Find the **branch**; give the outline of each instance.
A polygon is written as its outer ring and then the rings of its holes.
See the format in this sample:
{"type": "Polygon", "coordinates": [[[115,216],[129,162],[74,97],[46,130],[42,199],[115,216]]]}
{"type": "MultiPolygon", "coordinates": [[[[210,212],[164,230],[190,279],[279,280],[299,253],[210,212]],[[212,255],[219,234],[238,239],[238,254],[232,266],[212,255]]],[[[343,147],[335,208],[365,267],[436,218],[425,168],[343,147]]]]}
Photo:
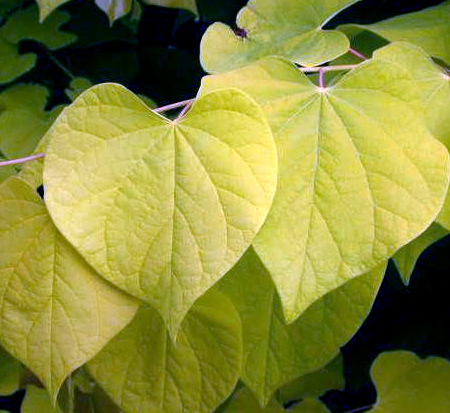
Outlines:
{"type": "Polygon", "coordinates": [[[352,48],[349,48],[348,52],[361,59],[362,60],[367,60],[368,58],[364,55],[358,51],[352,48]]]}
{"type": "Polygon", "coordinates": [[[355,68],[360,65],[356,64],[349,64],[347,65],[337,65],[331,66],[311,67],[299,67],[299,70],[305,73],[323,72],[330,71],[350,70],[355,68]]]}
{"type": "Polygon", "coordinates": [[[20,164],[35,160],[41,158],[42,158],[46,155],[43,153],[39,153],[30,156],[16,159],[12,159],[0,162],[0,166],[5,166],[9,165],[20,164]]]}
{"type": "Polygon", "coordinates": [[[174,103],[163,106],[153,109],[151,109],[155,112],[160,113],[168,111],[174,109],[187,106],[193,103],[195,99],[196,98],[191,98],[193,99],[190,99],[174,103]]]}

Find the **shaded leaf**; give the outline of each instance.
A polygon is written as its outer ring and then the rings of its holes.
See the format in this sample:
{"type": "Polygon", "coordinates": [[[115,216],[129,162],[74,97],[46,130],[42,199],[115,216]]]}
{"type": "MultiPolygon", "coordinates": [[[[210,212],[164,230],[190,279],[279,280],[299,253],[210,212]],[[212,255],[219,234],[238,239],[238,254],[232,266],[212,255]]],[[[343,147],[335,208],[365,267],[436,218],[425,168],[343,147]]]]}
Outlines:
{"type": "Polygon", "coordinates": [[[323,89],[313,84],[289,62],[275,58],[267,58],[249,66],[226,74],[204,77],[201,89],[206,92],[223,87],[239,87],[260,103],[271,125],[278,151],[279,165],[278,187],[272,208],[253,245],[270,273],[280,294],[286,320],[292,323],[310,304],[351,278],[372,269],[426,229],[439,212],[447,189],[449,169],[447,149],[433,138],[415,112],[410,106],[385,89],[385,85],[395,83],[402,75],[394,63],[382,61],[367,61],[345,76],[334,85],[323,89]]]}
{"type": "Polygon", "coordinates": [[[2,35],[1,28],[0,30],[0,54],[2,57],[2,63],[0,66],[0,84],[9,82],[14,80],[34,67],[36,63],[37,58],[35,54],[32,53],[18,54],[18,45],[9,43],[2,35]]]}
{"type": "Polygon", "coordinates": [[[408,285],[416,263],[419,257],[426,248],[443,237],[449,234],[449,231],[436,223],[432,223],[432,225],[424,232],[412,241],[404,246],[398,251],[392,257],[402,279],[405,284],[408,285]]]}
{"type": "Polygon", "coordinates": [[[130,413],[160,413],[173,412],[196,413],[208,413],[214,410],[232,391],[238,379],[241,368],[242,347],[241,328],[238,314],[229,300],[219,292],[211,291],[199,299],[187,315],[178,334],[176,344],[171,340],[161,318],[154,310],[144,305],[140,308],[134,320],[93,359],[86,366],[94,378],[123,410],[130,413]]]}
{"type": "Polygon", "coordinates": [[[2,0],[0,4],[0,17],[3,16],[8,13],[12,10],[17,7],[20,7],[23,2],[23,0],[2,0]]]}
{"type": "Polygon", "coordinates": [[[131,320],[136,310],[136,301],[102,280],[80,257],[54,227],[41,200],[35,190],[19,179],[12,177],[0,185],[0,291],[1,309],[0,340],[6,349],[33,371],[46,387],[53,400],[66,376],[92,357],[131,320]]]}
{"type": "Polygon", "coordinates": [[[263,407],[259,404],[257,400],[248,389],[244,387],[245,388],[240,389],[233,395],[231,399],[226,405],[226,407],[219,411],[222,413],[282,413],[286,411],[273,398],[267,406],[263,407]]]}
{"type": "Polygon", "coordinates": [[[42,23],[39,22],[39,11],[37,5],[33,5],[17,12],[8,19],[5,25],[1,28],[0,33],[6,40],[13,44],[17,44],[21,41],[26,39],[30,40],[34,40],[43,44],[52,51],[66,46],[76,41],[76,35],[59,30],[61,26],[71,18],[68,13],[58,11],[52,14],[51,18],[47,19],[42,23]]]}
{"type": "Polygon", "coordinates": [[[450,365],[447,359],[435,357],[429,357],[425,359],[419,359],[415,354],[405,351],[383,352],[375,361],[371,369],[371,375],[376,386],[378,395],[376,404],[371,411],[378,413],[396,413],[400,412],[417,413],[440,413],[449,411],[450,405],[450,365]]]}
{"type": "Polygon", "coordinates": [[[65,90],[65,94],[73,101],[83,92],[89,88],[93,85],[91,81],[89,79],[82,77],[76,77],[71,80],[69,87],[65,90]]]}
{"type": "Polygon", "coordinates": [[[12,394],[19,388],[20,378],[23,368],[21,363],[2,348],[0,346],[0,395],[5,395],[12,394]]]}
{"type": "Polygon", "coordinates": [[[293,406],[289,410],[290,413],[330,413],[330,412],[323,403],[320,402],[320,400],[311,397],[307,397],[299,403],[293,406]]]}
{"type": "Polygon", "coordinates": [[[362,25],[361,24],[355,25],[343,26],[340,28],[346,31],[346,27],[351,30],[356,27],[362,29],[371,31],[391,41],[406,41],[419,46],[426,50],[431,55],[440,58],[450,64],[450,49],[448,45],[448,39],[450,39],[450,1],[447,1],[442,4],[419,11],[398,16],[372,24],[362,25]]]}
{"type": "Polygon", "coordinates": [[[290,325],[285,324],[281,307],[277,293],[268,273],[254,251],[250,249],[237,264],[219,284],[222,291],[229,296],[239,311],[243,326],[244,354],[244,367],[240,378],[244,383],[257,397],[261,405],[267,404],[276,389],[298,377],[318,369],[335,357],[341,347],[351,336],[361,324],[370,310],[384,272],[384,266],[369,273],[353,279],[337,289],[329,293],[309,307],[300,318],[290,325]]]}
{"type": "Polygon", "coordinates": [[[335,30],[323,30],[322,27],[336,14],[344,8],[352,4],[356,0],[323,0],[319,1],[301,0],[283,0],[274,2],[273,0],[251,0],[238,14],[236,24],[239,30],[235,31],[223,23],[215,23],[208,28],[201,41],[201,60],[203,68],[210,73],[224,72],[247,65],[265,56],[274,55],[287,58],[305,66],[314,66],[329,61],[346,52],[349,47],[349,41],[343,33],[335,30]]]}
{"type": "Polygon", "coordinates": [[[126,291],[152,304],[162,316],[173,336],[192,303],[217,281],[241,256],[262,224],[270,207],[276,183],[276,152],[269,126],[260,108],[250,97],[235,89],[219,91],[199,99],[183,119],[171,121],[153,112],[137,97],[119,85],[107,84],[93,87],[79,97],[57,120],[47,135],[50,140],[45,161],[44,176],[47,206],[54,221],[61,231],[93,267],[107,279],[126,291]]]}
{"type": "Polygon", "coordinates": [[[59,408],[53,406],[50,398],[48,393],[45,389],[41,388],[32,385],[27,387],[26,393],[21,409],[21,413],[63,413],[59,408]]]}
{"type": "Polygon", "coordinates": [[[284,386],[277,393],[279,399],[283,404],[290,401],[303,399],[305,397],[317,398],[324,394],[331,389],[342,390],[345,385],[343,359],[341,353],[329,363],[320,369],[307,374],[298,378],[284,386]]]}
{"type": "Polygon", "coordinates": [[[57,107],[46,113],[45,108],[50,93],[46,87],[38,85],[29,85],[22,84],[12,86],[0,94],[0,151],[9,158],[17,158],[29,155],[31,154],[44,134],[61,110],[61,107],[57,107]]]}

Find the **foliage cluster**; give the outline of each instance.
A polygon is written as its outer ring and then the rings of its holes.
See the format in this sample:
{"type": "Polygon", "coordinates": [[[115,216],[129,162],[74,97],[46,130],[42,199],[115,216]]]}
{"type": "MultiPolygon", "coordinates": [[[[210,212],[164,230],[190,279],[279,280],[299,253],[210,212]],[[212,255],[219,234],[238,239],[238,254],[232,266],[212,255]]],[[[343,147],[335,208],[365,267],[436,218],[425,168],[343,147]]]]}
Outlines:
{"type": "MultiPolygon", "coordinates": [[[[0,5],[0,267],[0,394],[9,394],[26,387],[21,412],[229,413],[326,412],[333,408],[321,396],[328,390],[344,387],[343,362],[339,350],[352,337],[369,314],[390,260],[407,286],[420,253],[450,232],[450,41],[450,1],[373,23],[340,17],[358,4],[351,0],[253,0],[228,7],[196,0],[95,0],[96,5],[86,0],[4,0],[0,5]],[[186,30],[207,20],[219,20],[206,27],[199,47],[186,43],[186,30]]],[[[407,351],[381,354],[372,365],[371,376],[377,390],[377,403],[352,411],[397,412],[448,412],[450,364],[442,357],[419,358],[407,351]]]]}

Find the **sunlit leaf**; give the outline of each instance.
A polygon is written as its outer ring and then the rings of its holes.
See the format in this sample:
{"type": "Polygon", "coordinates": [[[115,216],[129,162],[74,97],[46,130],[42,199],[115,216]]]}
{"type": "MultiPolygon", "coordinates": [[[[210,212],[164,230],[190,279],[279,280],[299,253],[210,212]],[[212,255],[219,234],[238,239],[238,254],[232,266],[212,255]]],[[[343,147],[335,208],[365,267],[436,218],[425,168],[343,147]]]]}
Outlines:
{"type": "Polygon", "coordinates": [[[169,336],[163,322],[158,313],[145,305],[140,308],[134,320],[91,361],[86,366],[95,379],[126,413],[160,413],[173,412],[196,413],[208,413],[214,410],[232,391],[237,381],[241,368],[242,349],[241,328],[239,317],[231,302],[223,295],[214,291],[210,291],[199,299],[187,315],[178,334],[176,344],[169,336]]]}
{"type": "Polygon", "coordinates": [[[358,328],[369,312],[384,273],[384,266],[369,273],[353,279],[316,302],[295,322],[289,325],[285,324],[281,307],[277,293],[269,275],[254,251],[250,249],[239,262],[220,283],[221,290],[231,298],[240,314],[243,325],[244,355],[244,367],[241,379],[248,388],[255,394],[262,405],[268,402],[276,389],[298,377],[318,369],[335,357],[341,347],[358,328]]]}
{"type": "Polygon", "coordinates": [[[209,27],[202,39],[201,46],[201,59],[203,68],[210,73],[224,72],[244,66],[262,57],[272,55],[284,57],[306,66],[314,66],[333,59],[347,51],[349,47],[349,41],[343,33],[335,30],[323,30],[322,27],[339,11],[355,2],[355,0],[281,0],[277,1],[269,0],[251,0],[238,14],[236,23],[239,30],[235,31],[222,23],[215,23],[209,27]]]}
{"type": "MultiPolygon", "coordinates": [[[[391,41],[406,41],[419,46],[426,50],[431,55],[440,58],[450,64],[450,49],[448,43],[448,39],[450,39],[450,1],[447,1],[442,4],[419,11],[398,16],[372,24],[362,25],[350,25],[350,29],[354,27],[371,31],[391,41]]],[[[345,25],[342,29],[346,29],[345,25]]]]}
{"type": "Polygon", "coordinates": [[[262,224],[270,207],[276,184],[276,151],[269,126],[259,106],[250,97],[235,89],[217,91],[198,100],[184,118],[171,121],[150,110],[140,99],[119,85],[107,84],[92,87],[64,110],[47,135],[51,139],[45,160],[44,179],[47,206],[58,228],[94,268],[110,281],[132,294],[148,302],[159,311],[173,336],[190,306],[236,262],[247,248],[262,224]]]}
{"type": "Polygon", "coordinates": [[[447,359],[435,357],[429,357],[425,359],[419,359],[415,354],[405,351],[383,352],[375,361],[371,369],[371,375],[377,390],[377,403],[370,411],[376,413],[397,413],[401,412],[416,413],[441,413],[449,411],[450,401],[450,365],[447,359]]]}
{"type": "Polygon", "coordinates": [[[395,264],[404,283],[408,286],[415,265],[419,257],[426,248],[443,237],[449,234],[449,231],[437,223],[433,223],[427,230],[412,241],[404,246],[394,254],[393,259],[395,264]]]}
{"type": "Polygon", "coordinates": [[[136,310],[136,301],[104,281],[92,270],[58,232],[52,223],[44,206],[35,190],[14,176],[0,185],[0,298],[2,303],[0,322],[0,341],[8,351],[32,370],[47,388],[53,399],[67,375],[92,357],[131,320],[136,310]]]}
{"type": "Polygon", "coordinates": [[[48,89],[43,86],[37,85],[28,85],[22,84],[13,86],[0,94],[0,151],[9,158],[17,158],[31,154],[40,140],[60,111],[61,107],[57,107],[46,113],[45,108],[49,94],[48,89]]]}
{"type": "Polygon", "coordinates": [[[119,19],[127,14],[131,11],[133,0],[95,0],[95,2],[99,8],[105,12],[109,19],[111,23],[118,19],[119,19]]]}
{"type": "Polygon", "coordinates": [[[43,44],[51,50],[55,50],[73,43],[76,39],[76,35],[59,30],[59,28],[71,18],[67,13],[58,11],[52,14],[53,15],[42,23],[39,22],[38,9],[37,5],[33,5],[17,12],[9,18],[6,23],[0,30],[0,34],[11,43],[16,44],[25,39],[34,40],[43,44]]]}
{"type": "Polygon", "coordinates": [[[197,0],[143,0],[144,3],[152,5],[156,5],[166,7],[185,9],[190,11],[196,15],[199,15],[197,6],[196,1],[197,0]]]}
{"type": "MultiPolygon", "coordinates": [[[[395,83],[387,83],[382,87],[410,104],[417,110],[417,115],[423,117],[425,123],[434,136],[450,150],[450,74],[433,62],[429,56],[421,48],[405,42],[397,42],[377,51],[374,55],[374,59],[390,62],[397,65],[397,71],[402,74],[395,83]]],[[[436,221],[450,230],[450,193],[448,193],[441,211],[436,221]]]]}
{"type": "Polygon", "coordinates": [[[272,127],[278,151],[279,165],[278,186],[273,205],[262,229],[252,243],[270,273],[280,294],[287,322],[292,322],[310,305],[325,294],[350,279],[373,268],[426,229],[439,212],[447,189],[449,172],[448,153],[444,146],[435,140],[409,105],[383,89],[385,83],[395,82],[399,77],[398,66],[390,62],[367,61],[345,76],[333,86],[323,89],[313,84],[289,62],[275,58],[266,58],[253,65],[228,73],[204,78],[202,85],[204,91],[232,85],[241,88],[260,103],[272,127]]]}

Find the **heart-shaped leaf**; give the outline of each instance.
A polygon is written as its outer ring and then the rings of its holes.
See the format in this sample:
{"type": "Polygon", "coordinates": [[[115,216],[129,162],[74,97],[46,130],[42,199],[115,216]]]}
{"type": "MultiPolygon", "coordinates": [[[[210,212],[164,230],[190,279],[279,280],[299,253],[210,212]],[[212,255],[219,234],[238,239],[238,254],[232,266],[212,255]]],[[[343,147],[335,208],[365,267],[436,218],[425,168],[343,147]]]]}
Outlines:
{"type": "Polygon", "coordinates": [[[344,33],[334,30],[323,30],[322,27],[336,14],[344,8],[352,4],[356,0],[250,0],[246,7],[241,10],[237,17],[238,30],[234,31],[223,23],[215,23],[209,27],[202,38],[201,47],[201,60],[203,68],[210,73],[224,72],[247,65],[265,56],[274,55],[287,58],[305,66],[314,66],[331,60],[347,52],[350,43],[344,33]]]}
{"type": "Polygon", "coordinates": [[[276,151],[270,128],[260,108],[250,97],[235,89],[217,91],[199,99],[183,119],[171,121],[150,110],[140,99],[119,85],[106,84],[90,88],[64,110],[47,135],[50,139],[44,170],[45,199],[51,215],[58,228],[94,268],[107,279],[126,291],[148,302],[159,311],[173,336],[192,303],[217,281],[244,253],[262,224],[270,207],[276,184],[277,166],[276,151]]]}
{"type": "Polygon", "coordinates": [[[12,177],[0,185],[0,341],[5,348],[38,376],[54,400],[65,378],[75,369],[90,359],[131,320],[137,309],[137,301],[105,281],[92,270],[55,228],[41,200],[35,190],[18,178],[12,177]]]}
{"type": "Polygon", "coordinates": [[[150,307],[142,306],[133,321],[92,360],[87,365],[88,370],[96,380],[126,413],[163,413],[167,412],[204,413],[212,412],[232,391],[237,381],[241,370],[242,354],[241,326],[239,316],[229,299],[216,291],[210,291],[197,301],[185,318],[178,334],[176,344],[170,338],[160,316],[150,307]]]}
{"type": "Polygon", "coordinates": [[[373,268],[426,229],[438,214],[447,190],[449,175],[449,156],[444,146],[432,137],[414,110],[384,88],[386,84],[394,84],[405,76],[399,65],[385,61],[368,61],[346,75],[331,87],[323,88],[315,85],[291,63],[277,58],[266,58],[250,66],[228,73],[204,78],[202,88],[205,92],[232,85],[245,91],[260,103],[272,127],[279,157],[279,183],[272,208],[264,225],[253,242],[256,251],[270,272],[280,294],[286,319],[291,323],[314,301],[351,278],[373,268]]]}

